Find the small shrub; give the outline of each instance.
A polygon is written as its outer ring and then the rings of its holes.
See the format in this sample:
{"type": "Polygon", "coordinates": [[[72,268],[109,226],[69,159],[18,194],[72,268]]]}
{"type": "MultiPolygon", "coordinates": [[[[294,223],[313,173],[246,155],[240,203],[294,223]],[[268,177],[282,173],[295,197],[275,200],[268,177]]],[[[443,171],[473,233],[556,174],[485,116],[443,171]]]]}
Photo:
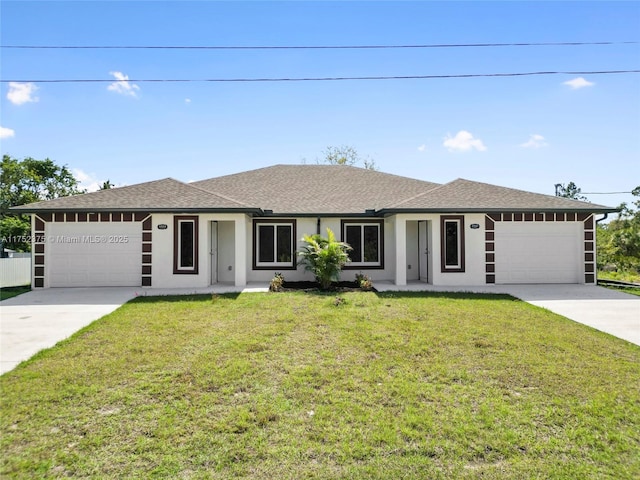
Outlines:
{"type": "Polygon", "coordinates": [[[269,291],[274,292],[278,292],[282,290],[284,281],[284,277],[283,274],[279,273],[275,273],[274,277],[271,279],[269,287],[269,291]]]}
{"type": "Polygon", "coordinates": [[[306,270],[312,272],[323,290],[329,289],[333,281],[338,281],[342,270],[342,267],[350,261],[347,253],[351,248],[347,243],[337,241],[334,234],[331,229],[327,228],[327,239],[319,235],[304,235],[303,239],[307,244],[297,253],[301,258],[300,263],[304,265],[306,270]]]}
{"type": "Polygon", "coordinates": [[[369,291],[373,289],[373,282],[368,276],[361,273],[357,273],[356,276],[356,283],[358,284],[359,288],[365,291],[369,291]]]}

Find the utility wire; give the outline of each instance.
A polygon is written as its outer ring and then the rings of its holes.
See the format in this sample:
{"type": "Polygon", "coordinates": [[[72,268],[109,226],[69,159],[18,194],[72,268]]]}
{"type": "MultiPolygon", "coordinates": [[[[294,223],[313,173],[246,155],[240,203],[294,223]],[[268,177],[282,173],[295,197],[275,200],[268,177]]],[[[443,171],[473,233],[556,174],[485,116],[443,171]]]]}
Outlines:
{"type": "Polygon", "coordinates": [[[127,79],[119,80],[114,78],[110,79],[0,79],[0,83],[107,83],[129,82],[134,83],[176,83],[199,82],[225,82],[229,83],[238,82],[290,82],[323,81],[368,80],[394,80],[427,79],[470,78],[495,77],[512,77],[554,75],[588,75],[619,74],[640,73],[640,70],[608,70],[606,71],[548,71],[513,73],[467,74],[427,75],[385,76],[335,77],[263,78],[224,78],[202,79],[127,79]]]}
{"type": "Polygon", "coordinates": [[[476,48],[499,47],[546,46],[578,46],[601,45],[615,45],[638,44],[638,41],[626,41],[618,42],[606,41],[604,42],[539,42],[517,43],[480,43],[458,44],[426,44],[404,45],[355,45],[287,46],[192,46],[163,46],[141,45],[126,45],[122,46],[110,45],[89,45],[83,46],[61,45],[1,45],[0,48],[11,49],[183,49],[206,50],[286,50],[291,49],[300,50],[305,49],[309,50],[318,49],[414,49],[437,48],[476,48]]]}
{"type": "Polygon", "coordinates": [[[630,191],[626,191],[624,192],[580,192],[580,194],[587,195],[604,195],[623,194],[629,194],[634,193],[630,191]]]}

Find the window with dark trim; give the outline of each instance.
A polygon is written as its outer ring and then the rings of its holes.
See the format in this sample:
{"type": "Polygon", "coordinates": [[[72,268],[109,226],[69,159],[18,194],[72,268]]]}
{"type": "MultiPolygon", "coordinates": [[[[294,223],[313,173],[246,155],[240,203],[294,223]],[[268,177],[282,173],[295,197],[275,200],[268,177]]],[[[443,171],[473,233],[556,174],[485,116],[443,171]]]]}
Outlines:
{"type": "Polygon", "coordinates": [[[254,220],[253,229],[253,241],[254,245],[253,260],[253,269],[271,269],[275,268],[284,269],[296,269],[295,254],[296,224],[295,220],[267,220],[260,219],[254,220]]]}
{"type": "Polygon", "coordinates": [[[441,216],[441,272],[465,272],[464,231],[464,216],[441,216]]]}
{"type": "Polygon", "coordinates": [[[174,216],[174,274],[198,274],[198,216],[174,216]]]}
{"type": "Polygon", "coordinates": [[[342,241],[350,245],[349,257],[351,261],[343,268],[377,268],[375,269],[384,268],[384,222],[381,220],[372,220],[368,221],[356,220],[343,220],[341,223],[342,237],[342,241]]]}

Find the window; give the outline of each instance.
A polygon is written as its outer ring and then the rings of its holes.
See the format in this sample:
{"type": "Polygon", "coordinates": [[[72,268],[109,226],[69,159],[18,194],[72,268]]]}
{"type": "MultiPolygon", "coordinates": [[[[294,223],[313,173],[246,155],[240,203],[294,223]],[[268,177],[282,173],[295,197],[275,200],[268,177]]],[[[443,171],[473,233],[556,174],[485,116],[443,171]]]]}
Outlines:
{"type": "Polygon", "coordinates": [[[254,220],[254,258],[253,265],[254,269],[270,269],[274,268],[291,269],[296,269],[294,241],[296,233],[296,226],[295,221],[254,220]]]}
{"type": "Polygon", "coordinates": [[[441,272],[464,272],[465,268],[464,261],[464,216],[441,216],[441,272]]]}
{"type": "Polygon", "coordinates": [[[351,262],[344,268],[383,268],[383,260],[384,256],[383,245],[383,221],[379,220],[364,222],[360,221],[342,220],[342,237],[343,241],[351,246],[352,250],[348,251],[351,262]]]}
{"type": "Polygon", "coordinates": [[[198,216],[174,216],[174,274],[198,274],[198,216]]]}

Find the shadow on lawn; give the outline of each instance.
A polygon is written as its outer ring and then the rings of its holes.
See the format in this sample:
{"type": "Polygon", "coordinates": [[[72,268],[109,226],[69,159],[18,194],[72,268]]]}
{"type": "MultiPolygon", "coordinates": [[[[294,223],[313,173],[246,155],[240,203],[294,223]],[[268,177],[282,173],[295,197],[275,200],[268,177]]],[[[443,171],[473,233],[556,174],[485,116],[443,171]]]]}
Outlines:
{"type": "Polygon", "coordinates": [[[171,303],[175,302],[192,301],[212,300],[220,298],[235,300],[240,296],[241,292],[234,292],[230,293],[211,293],[197,294],[175,295],[160,295],[138,296],[127,303],[151,303],[164,302],[171,303]]]}

